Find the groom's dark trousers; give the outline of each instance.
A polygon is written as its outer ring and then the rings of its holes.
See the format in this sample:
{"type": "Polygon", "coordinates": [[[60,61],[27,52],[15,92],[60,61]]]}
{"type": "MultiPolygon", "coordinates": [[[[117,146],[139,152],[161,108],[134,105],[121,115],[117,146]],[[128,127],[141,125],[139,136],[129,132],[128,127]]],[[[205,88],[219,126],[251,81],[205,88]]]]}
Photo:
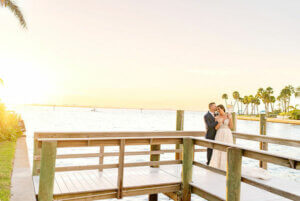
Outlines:
{"type": "MultiPolygon", "coordinates": [[[[213,115],[209,112],[207,112],[204,117],[205,122],[207,131],[205,137],[206,139],[215,140],[216,133],[216,129],[215,128],[218,123],[215,119],[213,115]]],[[[207,165],[209,165],[212,155],[213,150],[211,148],[207,148],[207,165]]]]}

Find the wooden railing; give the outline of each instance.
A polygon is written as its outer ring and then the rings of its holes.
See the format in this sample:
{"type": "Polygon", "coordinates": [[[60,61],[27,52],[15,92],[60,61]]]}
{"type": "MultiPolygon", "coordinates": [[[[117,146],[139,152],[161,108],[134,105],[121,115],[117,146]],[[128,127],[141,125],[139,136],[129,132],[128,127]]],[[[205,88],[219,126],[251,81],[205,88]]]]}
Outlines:
{"type": "MultiPolygon", "coordinates": [[[[242,157],[245,157],[262,161],[290,168],[300,170],[300,159],[290,157],[286,157],[281,155],[268,153],[269,152],[251,149],[236,145],[223,143],[205,139],[193,138],[192,145],[197,145],[222,151],[227,152],[227,172],[206,165],[195,161],[192,162],[193,165],[210,170],[223,175],[226,175],[226,180],[227,182],[226,187],[227,189],[226,200],[234,201],[240,199],[240,185],[241,181],[259,188],[292,200],[300,200],[300,196],[291,193],[286,191],[263,184],[253,179],[241,176],[241,168],[242,164],[241,161],[242,157]]],[[[198,190],[195,186],[192,186],[192,192],[197,194],[198,190]]],[[[223,200],[214,196],[213,200],[223,200]]],[[[187,163],[183,159],[183,164],[187,163]]],[[[201,195],[205,194],[205,192],[201,192],[201,195]]],[[[189,160],[188,163],[192,163],[189,160]]],[[[185,174],[183,171],[183,175],[185,174]]]]}
{"type": "MultiPolygon", "coordinates": [[[[150,166],[155,167],[162,165],[179,164],[183,163],[182,186],[183,201],[190,200],[190,192],[198,193],[196,187],[190,186],[192,171],[192,165],[202,167],[223,174],[224,172],[207,166],[193,160],[194,152],[204,151],[202,149],[195,149],[195,145],[216,149],[222,151],[227,151],[228,155],[227,186],[227,200],[236,200],[231,197],[239,198],[240,188],[230,188],[230,186],[239,186],[241,181],[255,186],[290,199],[300,198],[298,196],[285,191],[261,184],[251,179],[241,177],[240,169],[242,156],[295,169],[300,169],[300,164],[299,159],[292,158],[257,150],[247,148],[236,145],[217,142],[212,140],[207,140],[200,137],[205,133],[194,131],[190,132],[184,131],[179,131],[175,132],[170,131],[166,132],[113,132],[91,133],[35,133],[34,142],[34,156],[33,173],[40,174],[39,200],[51,200],[53,195],[53,183],[55,171],[72,171],[97,169],[118,168],[118,190],[117,197],[122,199],[123,179],[123,171],[124,167],[150,166]],[[100,157],[108,157],[111,156],[119,156],[119,164],[106,164],[79,166],[55,167],[55,160],[69,158],[100,157]],[[56,155],[56,148],[73,147],[91,147],[120,146],[119,152],[104,152],[104,148],[101,153],[73,154],[68,154],[56,155]],[[175,160],[161,161],[152,157],[150,161],[145,162],[125,163],[123,158],[127,155],[158,155],[166,153],[182,153],[183,150],[183,160],[175,160]],[[168,150],[157,150],[130,152],[125,152],[125,146],[130,145],[160,145],[162,144],[183,144],[183,148],[168,150]]],[[[296,140],[294,141],[286,139],[246,134],[234,133],[234,136],[238,138],[299,147],[300,142],[296,140]]]]}
{"type": "MultiPolygon", "coordinates": [[[[38,132],[34,134],[34,146],[33,169],[33,175],[38,175],[37,171],[40,167],[40,156],[41,148],[38,147],[38,139],[50,138],[64,138],[68,139],[79,138],[74,140],[78,143],[80,138],[95,138],[99,137],[103,138],[134,137],[142,137],[140,136],[149,137],[170,137],[168,136],[179,137],[186,136],[201,137],[205,136],[205,131],[165,131],[163,132],[159,131],[154,132],[84,132],[86,133],[78,132],[38,132]]],[[[296,147],[300,147],[300,140],[295,140],[275,137],[259,135],[241,133],[233,132],[233,137],[237,139],[241,139],[245,140],[256,141],[262,143],[269,143],[288,146],[296,147]]],[[[152,162],[153,161],[159,160],[159,155],[165,153],[177,153],[176,159],[182,159],[181,152],[181,146],[176,146],[180,149],[168,150],[160,150],[159,145],[152,144],[151,151],[135,152],[131,153],[126,151],[125,155],[151,155],[152,162]]],[[[75,154],[70,154],[56,155],[57,159],[72,158],[97,157],[99,157],[99,170],[102,171],[103,159],[104,157],[113,156],[117,156],[116,153],[104,153],[104,146],[99,145],[99,153],[75,154]]],[[[206,149],[195,149],[196,152],[202,152],[206,151],[206,149]]],[[[73,146],[73,143],[70,144],[73,146]]]]}

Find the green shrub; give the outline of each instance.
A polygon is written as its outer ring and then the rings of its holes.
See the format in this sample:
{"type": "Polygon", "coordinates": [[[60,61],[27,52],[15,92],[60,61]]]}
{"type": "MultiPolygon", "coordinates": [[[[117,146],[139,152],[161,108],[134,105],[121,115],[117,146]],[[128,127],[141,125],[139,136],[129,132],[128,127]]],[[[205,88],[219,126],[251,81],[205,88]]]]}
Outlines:
{"type": "Polygon", "coordinates": [[[21,127],[19,126],[20,116],[13,112],[9,111],[7,111],[5,105],[2,103],[0,103],[0,141],[7,141],[5,140],[11,141],[15,141],[18,137],[22,135],[21,127]]]}

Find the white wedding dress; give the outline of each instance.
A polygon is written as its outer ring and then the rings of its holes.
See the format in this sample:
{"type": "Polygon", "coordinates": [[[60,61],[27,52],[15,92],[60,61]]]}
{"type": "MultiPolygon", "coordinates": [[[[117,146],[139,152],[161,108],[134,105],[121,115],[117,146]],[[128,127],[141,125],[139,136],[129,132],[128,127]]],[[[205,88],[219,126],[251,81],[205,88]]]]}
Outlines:
{"type": "MultiPolygon", "coordinates": [[[[217,141],[226,143],[231,144],[233,144],[233,138],[232,133],[228,125],[229,125],[229,119],[226,119],[217,131],[215,139],[217,141]]],[[[225,171],[226,171],[227,167],[227,154],[228,153],[217,150],[214,149],[213,152],[211,160],[209,164],[211,166],[215,168],[221,169],[225,171]]],[[[243,167],[242,165],[242,175],[261,179],[266,180],[271,178],[270,174],[264,169],[260,168],[248,167],[243,167]]]]}

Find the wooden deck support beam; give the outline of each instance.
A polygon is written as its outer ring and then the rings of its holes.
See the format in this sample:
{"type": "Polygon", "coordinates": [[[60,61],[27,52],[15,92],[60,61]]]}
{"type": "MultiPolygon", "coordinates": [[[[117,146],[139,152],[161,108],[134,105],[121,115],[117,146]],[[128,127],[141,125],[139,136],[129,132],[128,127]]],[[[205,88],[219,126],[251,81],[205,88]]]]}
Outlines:
{"type": "Polygon", "coordinates": [[[118,189],[117,198],[120,199],[123,197],[123,180],[124,170],[125,150],[125,139],[121,139],[120,141],[120,145],[119,152],[120,152],[119,159],[118,178],[117,185],[118,189]]]}
{"type": "Polygon", "coordinates": [[[191,201],[191,192],[190,183],[192,180],[192,169],[193,163],[194,147],[194,143],[193,139],[189,138],[184,138],[183,141],[183,158],[182,177],[182,200],[185,201],[191,201]]]}
{"type": "Polygon", "coordinates": [[[42,143],[41,160],[40,179],[39,186],[38,201],[52,201],[53,199],[54,180],[55,174],[55,168],[56,154],[57,142],[55,141],[48,141],[42,143]]]}
{"type": "MultiPolygon", "coordinates": [[[[177,110],[176,115],[176,131],[183,131],[184,121],[184,111],[182,110],[177,110]]],[[[175,160],[182,160],[182,153],[175,153],[175,160]]],[[[182,144],[176,144],[176,149],[182,149],[182,144]]]]}
{"type": "Polygon", "coordinates": [[[36,156],[40,156],[41,154],[41,148],[38,147],[38,140],[37,136],[38,136],[35,132],[34,137],[33,153],[33,163],[32,174],[33,176],[37,176],[38,175],[38,171],[36,170],[40,169],[40,160],[36,160],[35,158],[36,156]]]}
{"type": "Polygon", "coordinates": [[[228,147],[230,148],[227,148],[227,165],[226,184],[226,200],[229,201],[240,201],[241,178],[242,155],[242,150],[237,148],[232,147],[228,147]]]}
{"type": "MultiPolygon", "coordinates": [[[[264,135],[265,137],[266,133],[266,114],[260,114],[260,135],[264,135]]],[[[260,150],[262,150],[267,151],[268,149],[268,143],[266,142],[260,142],[260,150]]],[[[267,162],[259,161],[259,166],[262,168],[267,169],[267,162]]]]}

